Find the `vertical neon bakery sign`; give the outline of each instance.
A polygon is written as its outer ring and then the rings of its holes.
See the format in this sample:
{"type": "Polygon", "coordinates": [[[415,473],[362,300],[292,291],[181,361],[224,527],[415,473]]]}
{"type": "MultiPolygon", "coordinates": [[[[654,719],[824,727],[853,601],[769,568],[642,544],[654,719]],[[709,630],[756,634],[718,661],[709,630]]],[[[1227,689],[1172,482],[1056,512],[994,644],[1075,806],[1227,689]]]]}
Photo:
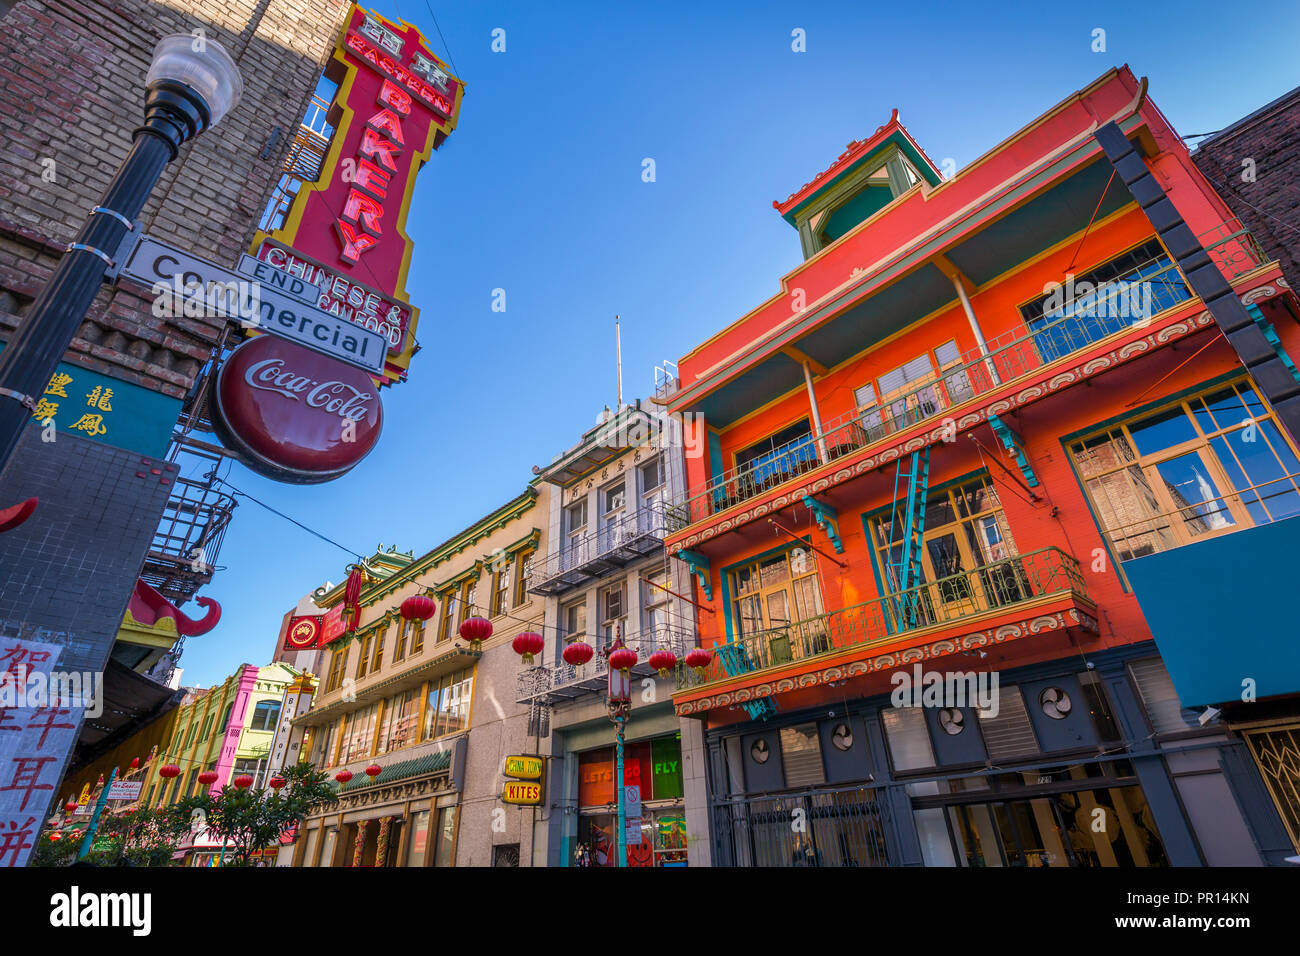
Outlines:
{"type": "Polygon", "coordinates": [[[405,286],[413,246],[404,229],[416,175],[431,153],[455,126],[464,87],[429,50],[421,32],[404,22],[400,26],[353,5],[325,75],[339,84],[328,118],[335,128],[317,182],[301,186],[280,229],[255,236],[251,252],[275,268],[307,278],[321,289],[317,307],[385,335],[390,347],[381,383],[404,380],[410,361],[419,311],[410,305],[405,286]]]}

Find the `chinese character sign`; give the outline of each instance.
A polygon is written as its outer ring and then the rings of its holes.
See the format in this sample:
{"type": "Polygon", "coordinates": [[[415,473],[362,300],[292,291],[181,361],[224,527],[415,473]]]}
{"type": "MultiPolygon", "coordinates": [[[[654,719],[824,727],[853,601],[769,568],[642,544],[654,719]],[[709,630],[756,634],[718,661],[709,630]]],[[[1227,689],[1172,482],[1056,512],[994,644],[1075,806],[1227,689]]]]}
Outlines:
{"type": "Polygon", "coordinates": [[[62,774],[64,757],[70,752],[84,711],[84,701],[74,702],[57,693],[35,692],[58,684],[51,679],[61,648],[57,645],[0,637],[0,867],[25,867],[62,774]]]}

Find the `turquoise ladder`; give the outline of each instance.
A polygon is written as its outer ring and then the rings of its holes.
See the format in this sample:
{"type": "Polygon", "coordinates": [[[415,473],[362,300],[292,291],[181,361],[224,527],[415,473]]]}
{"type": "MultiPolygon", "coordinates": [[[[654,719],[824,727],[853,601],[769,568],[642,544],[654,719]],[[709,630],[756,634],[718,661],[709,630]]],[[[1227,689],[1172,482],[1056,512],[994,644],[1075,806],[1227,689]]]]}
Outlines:
{"type": "Polygon", "coordinates": [[[911,454],[908,471],[904,471],[904,460],[899,458],[896,468],[895,483],[888,538],[889,543],[887,572],[889,576],[889,584],[894,593],[895,623],[898,629],[917,626],[921,620],[919,603],[920,591],[905,597],[905,592],[919,585],[922,579],[921,556],[928,488],[930,450],[928,446],[911,454]],[[894,561],[895,534],[896,522],[903,521],[901,544],[902,548],[898,560],[894,561]],[[906,485],[906,498],[901,516],[899,507],[904,481],[906,485]]]}

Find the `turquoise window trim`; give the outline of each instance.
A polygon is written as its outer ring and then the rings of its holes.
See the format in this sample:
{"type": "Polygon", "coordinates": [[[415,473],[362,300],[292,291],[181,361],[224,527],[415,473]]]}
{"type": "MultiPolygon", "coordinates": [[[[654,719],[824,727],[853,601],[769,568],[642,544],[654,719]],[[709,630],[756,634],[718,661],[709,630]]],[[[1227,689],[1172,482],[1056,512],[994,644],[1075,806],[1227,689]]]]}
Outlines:
{"type": "MultiPolygon", "coordinates": [[[[731,604],[730,575],[738,568],[763,560],[779,553],[785,553],[797,546],[792,542],[742,559],[720,568],[720,585],[723,608],[725,636],[727,643],[733,643],[731,604]]],[[[798,539],[811,547],[811,533],[798,539]]]]}
{"type": "Polygon", "coordinates": [[[715,486],[721,479],[723,472],[723,458],[721,448],[721,435],[713,430],[707,430],[708,447],[709,453],[710,485],[715,486]]]}

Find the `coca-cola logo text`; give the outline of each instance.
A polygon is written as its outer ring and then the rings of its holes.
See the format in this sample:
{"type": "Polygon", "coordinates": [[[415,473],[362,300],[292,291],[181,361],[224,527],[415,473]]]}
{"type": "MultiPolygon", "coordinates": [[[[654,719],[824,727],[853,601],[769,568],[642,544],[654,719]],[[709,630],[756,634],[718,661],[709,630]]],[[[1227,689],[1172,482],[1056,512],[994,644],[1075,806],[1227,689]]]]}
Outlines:
{"type": "Polygon", "coordinates": [[[363,392],[339,380],[320,382],[286,368],[283,358],[273,358],[251,364],[244,373],[244,381],[253,388],[277,393],[295,401],[303,400],[308,407],[320,408],[341,418],[360,423],[368,414],[368,404],[375,396],[374,392],[363,392]]]}

